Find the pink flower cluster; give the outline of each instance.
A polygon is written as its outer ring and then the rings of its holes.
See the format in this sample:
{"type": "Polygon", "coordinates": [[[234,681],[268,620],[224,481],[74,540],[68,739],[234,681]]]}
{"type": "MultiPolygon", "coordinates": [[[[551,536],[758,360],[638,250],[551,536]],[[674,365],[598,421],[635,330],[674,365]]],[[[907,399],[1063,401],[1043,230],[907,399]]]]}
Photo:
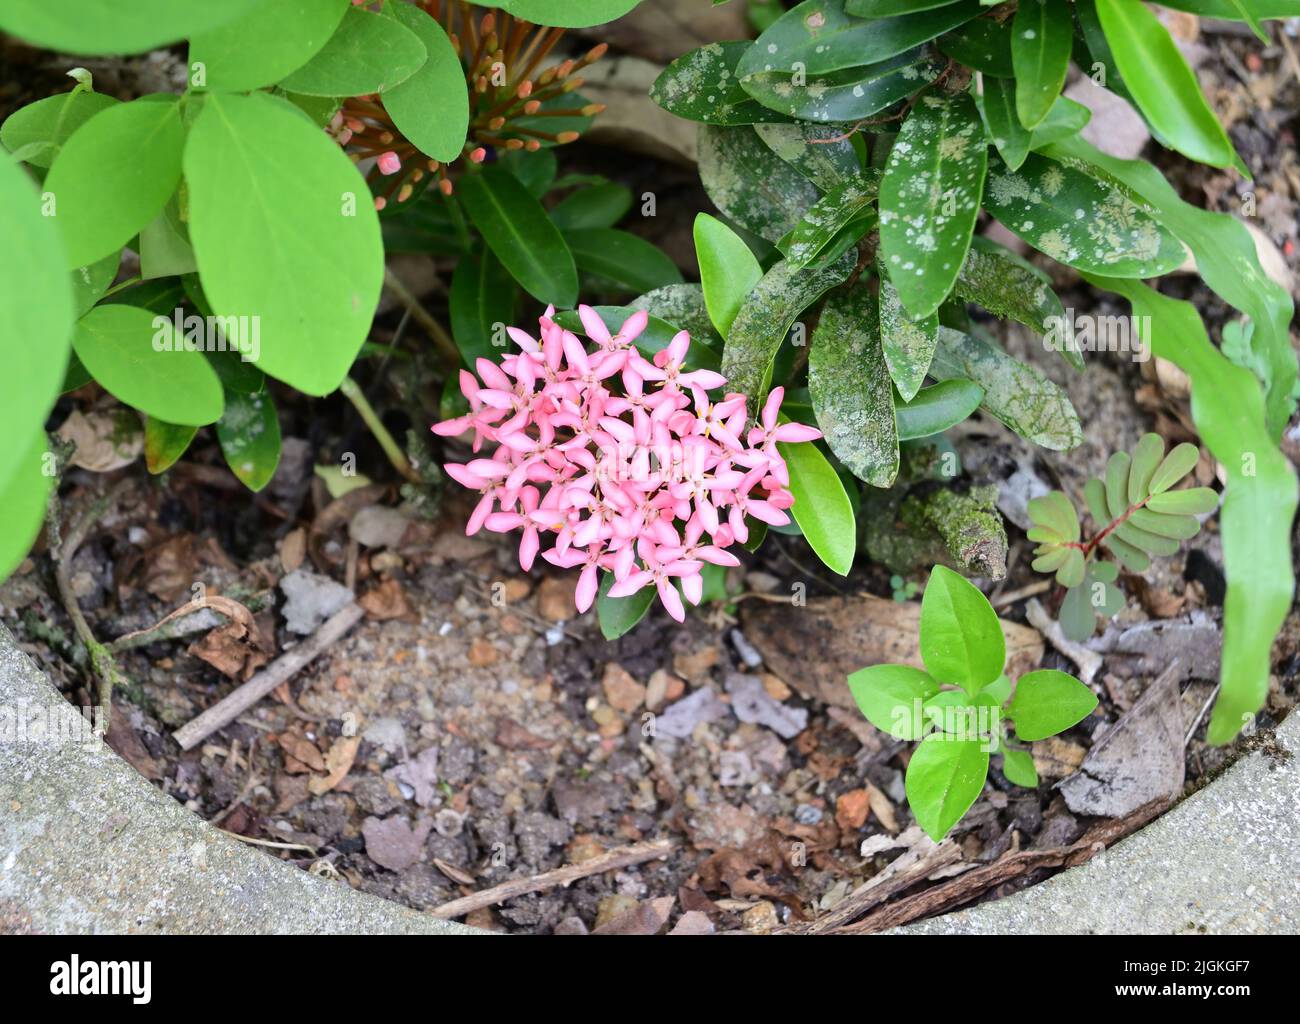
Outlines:
{"type": "Polygon", "coordinates": [[[720,373],[684,368],[691,338],[683,330],[650,361],[632,344],[648,324],[645,312],[634,313],[613,336],[593,308],[580,305],[578,313],[595,350],[554,321],[551,307],[540,317],[541,341],[514,327],[507,331],[520,350],[497,363],[479,357],[476,375],[462,369],[459,381],[471,413],[436,424],[433,432],[447,437],[473,431],[473,450],[478,453],[485,441],[497,444],[491,456],[444,467],[453,479],[482,495],[465,532],[522,530],[519,553],[522,568],[530,569],[546,535],[555,541],[541,556],[558,567],[581,569],[575,597],[579,613],[588,610],[597,595],[599,570],[613,572],[612,597],[629,596],[653,583],[668,613],[681,622],[685,611],[674,580],[692,605],[702,599],[704,563],[731,567],[740,563],[726,548],[748,539],[747,517],[772,525],[785,525],[793,502],[787,467],[775,444],[816,440],[821,432],[801,424],[777,422],[783,388],[772,389],[758,422],[746,432],[746,396],[732,392],[716,403],[708,394],[726,383],[720,373]]]}

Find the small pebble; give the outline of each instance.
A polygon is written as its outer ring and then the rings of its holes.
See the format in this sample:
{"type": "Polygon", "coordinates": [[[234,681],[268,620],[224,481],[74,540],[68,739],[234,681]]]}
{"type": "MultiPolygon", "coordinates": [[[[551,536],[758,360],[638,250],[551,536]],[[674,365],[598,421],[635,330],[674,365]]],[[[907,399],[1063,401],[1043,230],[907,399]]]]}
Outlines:
{"type": "Polygon", "coordinates": [[[806,825],[814,826],[820,823],[823,817],[823,813],[822,809],[807,803],[799,803],[795,810],[795,818],[798,823],[806,825]]]}

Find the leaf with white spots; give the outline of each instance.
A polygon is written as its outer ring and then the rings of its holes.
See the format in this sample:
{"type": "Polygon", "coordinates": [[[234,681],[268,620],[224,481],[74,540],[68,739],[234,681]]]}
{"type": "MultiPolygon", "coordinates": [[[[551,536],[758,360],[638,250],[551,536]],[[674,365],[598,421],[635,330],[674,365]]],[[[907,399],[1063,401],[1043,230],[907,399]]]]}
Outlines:
{"type": "Polygon", "coordinates": [[[861,166],[852,144],[842,131],[837,128],[802,123],[798,124],[758,124],[753,127],[759,137],[777,156],[794,167],[823,191],[829,191],[858,174],[861,166]]]}
{"type": "Polygon", "coordinates": [[[803,217],[790,233],[778,242],[778,246],[795,270],[809,265],[833,247],[832,243],[851,225],[860,225],[864,234],[874,220],[871,208],[879,193],[879,173],[871,170],[843,183],[820,199],[803,217]]]}
{"type": "Polygon", "coordinates": [[[816,203],[820,195],[816,186],[769,149],[750,126],[723,126],[701,125],[699,133],[699,170],[702,183],[711,200],[732,221],[772,242],[776,242],[797,224],[806,211],[816,203]]]}
{"type": "Polygon", "coordinates": [[[1021,124],[1028,129],[1036,127],[1047,115],[1065,83],[1073,42],[1073,20],[1070,6],[1057,0],[1024,0],[1018,6],[1012,25],[1012,56],[1015,75],[1016,105],[1021,124]]]}
{"type": "Polygon", "coordinates": [[[984,197],[985,209],[1018,236],[1056,261],[1084,271],[1122,278],[1151,278],[1174,270],[1184,262],[1185,250],[1177,238],[1156,220],[1150,207],[1113,181],[1100,178],[1038,154],[1031,154],[1016,173],[1000,165],[991,171],[984,197]]]}
{"type": "Polygon", "coordinates": [[[1078,416],[1065,392],[1033,368],[1015,359],[985,338],[940,327],[938,344],[930,370],[931,375],[941,381],[959,378],[971,379],[985,390],[981,407],[1020,436],[1050,450],[1061,451],[1071,449],[1082,442],[1082,430],[1078,416]]]}
{"type": "Polygon", "coordinates": [[[971,96],[924,95],[905,122],[892,149],[881,186],[880,231],[882,259],[906,309],[915,318],[925,317],[935,312],[948,294],[964,261],[978,214],[987,168],[987,146],[982,125],[971,96]]]}
{"type": "Polygon", "coordinates": [[[874,487],[891,487],[899,468],[899,450],[892,389],[886,368],[874,300],[863,281],[850,288],[834,292],[826,302],[811,343],[809,355],[809,389],[819,426],[832,452],[855,475],[874,487]]]}
{"type": "Polygon", "coordinates": [[[751,416],[761,409],[770,381],[772,363],[786,335],[798,316],[828,290],[844,281],[856,266],[856,252],[847,251],[830,264],[810,269],[796,269],[783,260],[774,265],[757,284],[733,322],[725,345],[721,371],[728,381],[728,390],[747,395],[751,416]]]}
{"type": "Polygon", "coordinates": [[[272,478],[279,461],[281,449],[281,436],[276,407],[270,390],[251,395],[227,391],[225,410],[216,428],[223,455],[229,467],[238,479],[253,491],[260,491],[272,478]]]}
{"type": "Polygon", "coordinates": [[[943,65],[926,47],[918,47],[877,63],[851,67],[800,80],[786,71],[757,73],[743,81],[744,90],[762,105],[781,115],[817,122],[852,122],[869,117],[895,104],[935,80],[943,65]]]}
{"type": "Polygon", "coordinates": [[[734,69],[741,57],[752,45],[750,41],[714,42],[677,58],[660,74],[651,87],[650,96],[658,105],[681,118],[716,125],[744,125],[787,120],[786,116],[754,100],[741,85],[734,69]]]}
{"type": "MultiPolygon", "coordinates": [[[[988,238],[976,237],[954,287],[954,294],[964,300],[975,303],[997,316],[1014,320],[1045,336],[1065,324],[1065,310],[1052,288],[1050,277],[1031,263],[988,238]]],[[[1066,331],[1062,337],[1063,345],[1057,349],[1064,359],[1076,369],[1083,369],[1083,360],[1072,332],[1066,331]]]]}
{"type": "Polygon", "coordinates": [[[879,321],[885,359],[888,371],[904,402],[911,401],[921,387],[927,374],[937,341],[939,322],[937,312],[921,318],[912,318],[903,307],[896,289],[883,272],[880,278],[879,305],[879,321]]]}

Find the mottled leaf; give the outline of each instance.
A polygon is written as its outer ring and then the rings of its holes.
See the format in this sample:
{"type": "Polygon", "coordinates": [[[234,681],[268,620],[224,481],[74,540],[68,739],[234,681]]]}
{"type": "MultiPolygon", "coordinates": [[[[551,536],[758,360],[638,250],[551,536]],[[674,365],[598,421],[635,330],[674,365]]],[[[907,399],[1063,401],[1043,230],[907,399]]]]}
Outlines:
{"type": "Polygon", "coordinates": [[[260,491],[272,478],[279,461],[281,450],[281,436],[277,412],[273,397],[268,390],[254,395],[227,392],[225,410],[215,429],[227,464],[236,477],[251,490],[260,491]]]}
{"type": "Polygon", "coordinates": [[[786,116],[754,100],[742,87],[734,71],[742,54],[753,45],[750,41],[713,42],[678,57],[659,75],[650,90],[650,97],[663,108],[684,119],[718,125],[743,125],[786,120],[786,116]]]}
{"type": "Polygon", "coordinates": [[[1012,172],[1000,166],[991,171],[983,202],[987,211],[1031,245],[1057,261],[1082,270],[1117,277],[1150,278],[1178,268],[1185,258],[1185,250],[1175,237],[1156,220],[1149,208],[1124,188],[1038,154],[1030,154],[1020,171],[1012,172]]]}
{"type": "Polygon", "coordinates": [[[761,140],[780,158],[794,167],[823,191],[829,191],[857,176],[861,168],[856,152],[843,131],[837,128],[804,123],[794,124],[757,124],[753,128],[761,140]]]}
{"type": "Polygon", "coordinates": [[[834,262],[821,267],[799,270],[782,261],[773,266],[757,284],[733,323],[724,349],[722,371],[731,390],[747,395],[751,416],[761,408],[769,383],[772,363],[786,335],[798,316],[828,290],[846,279],[857,262],[853,253],[847,252],[834,262]]]}
{"type": "Polygon", "coordinates": [[[1082,442],[1082,429],[1078,416],[1064,391],[1032,367],[1013,358],[996,345],[979,337],[940,327],[939,340],[930,372],[936,379],[945,380],[957,377],[972,379],[985,390],[983,408],[1019,435],[1050,450],[1065,451],[1082,442]]]}
{"type": "Polygon", "coordinates": [[[816,186],[769,149],[750,126],[727,127],[702,125],[699,132],[699,170],[702,184],[710,199],[732,221],[774,243],[792,229],[821,195],[816,186]]]}
{"type": "Polygon", "coordinates": [[[972,98],[963,96],[924,95],[904,124],[891,152],[880,190],[880,237],[882,258],[904,306],[915,318],[933,314],[949,293],[966,256],[980,203],[987,165],[987,149],[982,126],[972,98]]]}
{"type": "Polygon", "coordinates": [[[889,278],[881,273],[879,293],[879,322],[884,354],[889,374],[904,401],[909,401],[916,395],[927,375],[937,342],[939,319],[936,313],[920,318],[911,317],[903,306],[897,291],[889,278]]]}
{"type": "MultiPolygon", "coordinates": [[[[785,254],[789,263],[797,269],[807,266],[827,252],[838,235],[852,222],[861,218],[871,210],[879,191],[879,173],[874,171],[869,171],[844,182],[817,201],[803,216],[788,235],[781,239],[778,246],[785,254]]],[[[864,234],[868,222],[863,222],[864,234]]]]}
{"type": "Polygon", "coordinates": [[[891,487],[899,469],[899,451],[892,390],[885,364],[874,300],[865,283],[860,282],[852,287],[832,293],[823,308],[809,351],[809,389],[820,429],[833,454],[856,476],[875,487],[891,487]]]}
{"type": "Polygon", "coordinates": [[[153,417],[146,417],[144,436],[144,451],[148,472],[156,475],[165,472],[184,454],[199,429],[194,426],[173,424],[153,417]]]}

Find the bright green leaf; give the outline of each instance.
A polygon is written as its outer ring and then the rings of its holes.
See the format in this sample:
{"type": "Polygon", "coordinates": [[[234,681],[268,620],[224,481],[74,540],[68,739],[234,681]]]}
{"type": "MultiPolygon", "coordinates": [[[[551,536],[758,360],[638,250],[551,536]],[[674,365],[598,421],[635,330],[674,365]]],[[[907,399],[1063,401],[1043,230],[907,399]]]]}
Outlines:
{"type": "Polygon", "coordinates": [[[955,378],[920,390],[912,401],[895,407],[897,430],[899,441],[927,437],[940,433],[968,418],[981,404],[984,394],[979,385],[969,380],[955,378]]]}
{"type": "Polygon", "coordinates": [[[696,215],[693,230],[693,237],[705,302],[712,322],[724,339],[746,299],[762,277],[761,267],[747,244],[725,224],[704,212],[696,215]]]}
{"type": "Polygon", "coordinates": [[[212,29],[247,12],[258,0],[133,0],[127,3],[116,0],[6,0],[0,11],[0,29],[43,48],[77,54],[100,55],[118,55],[144,52],[212,29]]]}
{"type": "Polygon", "coordinates": [[[278,0],[273,3],[260,3],[241,16],[191,38],[189,52],[190,74],[197,75],[196,63],[202,65],[202,88],[239,92],[253,90],[279,81],[311,60],[329,41],[349,8],[348,0],[278,0]]]}
{"type": "Polygon", "coordinates": [[[338,29],[314,57],[278,83],[284,90],[314,96],[351,96],[382,92],[408,80],[426,64],[427,52],[419,36],[397,20],[354,6],[348,8],[338,29]]]}
{"type": "Polygon", "coordinates": [[[1092,691],[1076,678],[1058,670],[1045,669],[1028,673],[1020,677],[1008,709],[1008,714],[1015,724],[1017,738],[1029,742],[1045,739],[1060,733],[1086,718],[1098,704],[1098,699],[1092,691]]]}
{"type": "Polygon", "coordinates": [[[824,564],[839,575],[847,576],[852,567],[856,546],[856,521],[851,503],[839,476],[813,442],[799,443],[778,443],[778,450],[786,461],[790,478],[790,490],[796,500],[790,511],[808,543],[824,564]]]}
{"type": "Polygon", "coordinates": [[[908,802],[919,826],[935,841],[941,840],[961,818],[980,795],[987,777],[989,754],[986,742],[980,739],[957,739],[942,733],[933,733],[925,738],[913,754],[907,768],[905,783],[908,802]]]}
{"type": "Polygon", "coordinates": [[[922,658],[929,672],[941,682],[957,684],[972,695],[1002,674],[1006,658],[1005,641],[999,620],[985,596],[966,579],[944,566],[936,565],[933,569],[923,597],[920,625],[920,647],[922,658]]]}
{"type": "Polygon", "coordinates": [[[1036,788],[1040,783],[1032,755],[1026,751],[1013,749],[1008,747],[1002,751],[1003,761],[1002,771],[1007,780],[1016,785],[1029,788],[1036,788]]]}
{"type": "Polygon", "coordinates": [[[0,126],[0,142],[12,155],[26,149],[32,153],[24,161],[35,167],[49,167],[68,138],[85,122],[108,107],[118,105],[119,101],[114,97],[92,92],[78,87],[69,92],[47,97],[16,110],[0,126]]]}
{"type": "Polygon", "coordinates": [[[882,664],[861,669],[848,676],[848,685],[853,698],[861,712],[876,728],[899,739],[914,741],[922,738],[924,723],[920,708],[924,702],[939,692],[939,684],[922,670],[906,665],[882,664]]]}

